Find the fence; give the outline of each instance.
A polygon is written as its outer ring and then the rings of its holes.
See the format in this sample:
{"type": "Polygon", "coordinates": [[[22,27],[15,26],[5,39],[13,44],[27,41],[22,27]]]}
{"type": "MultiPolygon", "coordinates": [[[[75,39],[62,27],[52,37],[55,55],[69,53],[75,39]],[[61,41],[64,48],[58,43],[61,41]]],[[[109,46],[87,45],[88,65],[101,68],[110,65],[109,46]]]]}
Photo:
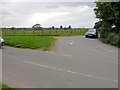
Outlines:
{"type": "Polygon", "coordinates": [[[77,35],[84,35],[86,33],[87,29],[69,29],[65,30],[61,29],[56,30],[58,29],[51,30],[53,29],[49,30],[2,30],[2,34],[3,36],[16,35],[16,36],[19,35],[27,35],[25,36],[29,35],[42,36],[64,36],[77,35]]]}

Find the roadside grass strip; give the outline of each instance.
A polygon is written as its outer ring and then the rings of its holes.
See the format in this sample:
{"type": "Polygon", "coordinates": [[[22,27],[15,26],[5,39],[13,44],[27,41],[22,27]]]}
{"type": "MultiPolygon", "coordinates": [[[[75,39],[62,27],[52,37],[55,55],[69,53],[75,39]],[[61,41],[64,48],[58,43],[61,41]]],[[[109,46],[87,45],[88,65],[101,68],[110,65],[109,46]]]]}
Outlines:
{"type": "Polygon", "coordinates": [[[20,48],[25,48],[36,49],[40,49],[44,51],[50,50],[54,44],[56,40],[56,39],[52,37],[42,36],[5,36],[3,37],[5,41],[5,43],[6,45],[15,47],[20,48]]]}
{"type": "Polygon", "coordinates": [[[0,90],[17,90],[13,88],[12,88],[5,84],[1,83],[0,84],[0,90]]]}

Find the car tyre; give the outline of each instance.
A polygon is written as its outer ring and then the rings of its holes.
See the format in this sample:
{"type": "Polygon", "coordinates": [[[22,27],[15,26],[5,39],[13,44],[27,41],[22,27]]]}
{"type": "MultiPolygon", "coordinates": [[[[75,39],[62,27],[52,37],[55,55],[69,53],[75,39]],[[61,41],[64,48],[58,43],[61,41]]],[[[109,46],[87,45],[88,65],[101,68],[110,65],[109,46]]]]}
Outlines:
{"type": "Polygon", "coordinates": [[[85,37],[88,38],[87,34],[85,37]]]}

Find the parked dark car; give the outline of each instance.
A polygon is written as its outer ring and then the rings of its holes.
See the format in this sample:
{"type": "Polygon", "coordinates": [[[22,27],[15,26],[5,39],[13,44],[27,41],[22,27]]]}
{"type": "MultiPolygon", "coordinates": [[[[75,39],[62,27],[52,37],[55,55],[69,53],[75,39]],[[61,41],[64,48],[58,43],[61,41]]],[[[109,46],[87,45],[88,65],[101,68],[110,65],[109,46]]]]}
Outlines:
{"type": "Polygon", "coordinates": [[[86,32],[85,37],[87,38],[91,37],[92,38],[98,38],[98,33],[96,29],[90,29],[86,32]]]}

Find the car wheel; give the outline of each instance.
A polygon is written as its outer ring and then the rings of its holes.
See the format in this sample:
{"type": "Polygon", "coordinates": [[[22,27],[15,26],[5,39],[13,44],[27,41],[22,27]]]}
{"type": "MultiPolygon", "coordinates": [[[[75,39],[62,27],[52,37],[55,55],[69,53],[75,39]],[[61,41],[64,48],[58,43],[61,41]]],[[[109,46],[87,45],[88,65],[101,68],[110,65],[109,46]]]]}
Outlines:
{"type": "Polygon", "coordinates": [[[87,34],[85,37],[88,38],[87,34]]]}
{"type": "Polygon", "coordinates": [[[4,46],[4,42],[2,42],[2,46],[4,46]]]}
{"type": "Polygon", "coordinates": [[[98,36],[95,37],[98,38],[98,36]]]}

